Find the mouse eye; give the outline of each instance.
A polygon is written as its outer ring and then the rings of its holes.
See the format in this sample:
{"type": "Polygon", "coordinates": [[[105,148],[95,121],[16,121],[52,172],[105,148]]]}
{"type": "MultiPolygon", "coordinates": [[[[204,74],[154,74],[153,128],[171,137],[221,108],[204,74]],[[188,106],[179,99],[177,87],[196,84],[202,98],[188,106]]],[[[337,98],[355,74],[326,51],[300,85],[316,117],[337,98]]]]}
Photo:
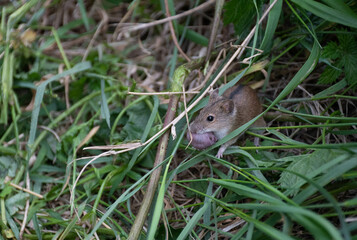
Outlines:
{"type": "Polygon", "coordinates": [[[215,118],[211,115],[210,114],[207,118],[207,121],[212,122],[214,119],[215,118]]]}

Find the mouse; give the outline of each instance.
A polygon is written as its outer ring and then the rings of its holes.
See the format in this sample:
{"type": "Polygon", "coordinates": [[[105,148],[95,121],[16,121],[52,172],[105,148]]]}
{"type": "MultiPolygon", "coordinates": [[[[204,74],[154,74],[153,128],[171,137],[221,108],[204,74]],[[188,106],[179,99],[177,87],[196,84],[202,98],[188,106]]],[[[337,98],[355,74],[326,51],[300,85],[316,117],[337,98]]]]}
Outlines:
{"type": "MultiPolygon", "coordinates": [[[[222,96],[219,96],[219,89],[216,89],[210,93],[208,104],[201,110],[199,114],[190,125],[191,134],[187,131],[187,137],[193,147],[200,150],[209,147],[233,131],[246,123],[258,115],[262,112],[262,106],[256,92],[251,87],[244,85],[238,85],[226,90],[222,96]]],[[[224,152],[230,145],[234,144],[243,133],[242,134],[232,139],[221,145],[216,155],[217,158],[222,158],[224,152]]],[[[263,118],[259,118],[252,126],[257,127],[265,127],[265,122],[263,118]]],[[[256,145],[259,145],[259,139],[257,138],[258,142],[254,141],[256,145]]]]}

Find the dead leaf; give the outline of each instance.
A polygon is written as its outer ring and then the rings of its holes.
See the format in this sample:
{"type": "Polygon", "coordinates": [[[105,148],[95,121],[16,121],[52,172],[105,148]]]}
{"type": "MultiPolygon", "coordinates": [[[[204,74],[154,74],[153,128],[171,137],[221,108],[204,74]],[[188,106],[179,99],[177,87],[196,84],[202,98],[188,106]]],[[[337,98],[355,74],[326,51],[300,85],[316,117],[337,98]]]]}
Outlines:
{"type": "Polygon", "coordinates": [[[36,39],[36,32],[31,29],[28,29],[22,33],[20,37],[22,43],[26,46],[30,46],[32,42],[36,39]]]}
{"type": "Polygon", "coordinates": [[[77,147],[76,150],[76,152],[85,144],[96,134],[100,127],[99,125],[97,126],[96,126],[90,130],[90,131],[77,147]]]}
{"type": "Polygon", "coordinates": [[[143,145],[139,142],[133,142],[131,143],[125,143],[117,145],[111,145],[101,146],[97,146],[87,147],[83,149],[85,150],[93,149],[98,150],[105,150],[124,149],[137,148],[143,145]]]}

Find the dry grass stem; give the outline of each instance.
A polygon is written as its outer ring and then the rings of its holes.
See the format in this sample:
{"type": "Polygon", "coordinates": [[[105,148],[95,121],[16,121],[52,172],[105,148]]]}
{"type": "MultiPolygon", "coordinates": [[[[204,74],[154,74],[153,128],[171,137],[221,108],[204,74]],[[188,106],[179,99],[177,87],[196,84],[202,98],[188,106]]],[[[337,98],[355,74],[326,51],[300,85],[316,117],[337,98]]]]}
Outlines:
{"type": "MultiPolygon", "coordinates": [[[[173,41],[176,47],[180,53],[186,60],[186,61],[190,62],[191,60],[184,52],[181,48],[177,40],[177,39],[173,25],[172,20],[170,20],[169,23],[170,30],[172,38],[173,41]]],[[[170,13],[168,4],[168,0],[164,0],[165,4],[166,15],[169,17],[170,17],[170,13]]]]}
{"type": "Polygon", "coordinates": [[[182,93],[189,94],[197,94],[200,92],[198,91],[188,91],[186,92],[154,92],[150,93],[144,92],[128,92],[128,94],[133,95],[150,95],[148,96],[153,95],[153,96],[156,95],[169,95],[184,94],[182,93]]]}
{"type": "Polygon", "coordinates": [[[17,189],[30,194],[41,199],[43,199],[43,195],[39,194],[28,189],[22,187],[11,182],[10,181],[9,185],[17,189]]]}
{"type": "Polygon", "coordinates": [[[190,15],[195,12],[200,11],[205,9],[214,3],[217,0],[210,0],[200,5],[195,8],[188,10],[180,14],[162,19],[149,23],[144,23],[138,24],[135,26],[126,27],[120,30],[123,32],[130,32],[148,28],[161,24],[174,20],[190,15]]]}

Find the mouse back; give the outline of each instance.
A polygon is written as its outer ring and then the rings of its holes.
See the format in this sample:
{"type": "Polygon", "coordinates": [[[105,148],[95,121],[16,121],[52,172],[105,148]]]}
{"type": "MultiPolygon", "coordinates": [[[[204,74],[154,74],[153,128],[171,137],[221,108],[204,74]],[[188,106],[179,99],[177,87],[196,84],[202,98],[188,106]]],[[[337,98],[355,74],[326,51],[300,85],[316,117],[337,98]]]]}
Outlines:
{"type": "Polygon", "coordinates": [[[238,87],[232,88],[227,90],[223,95],[226,98],[232,99],[235,105],[236,110],[237,108],[237,113],[241,119],[240,121],[244,123],[247,122],[262,112],[262,107],[259,99],[256,93],[253,89],[248,86],[240,85],[236,86],[238,87]]]}

